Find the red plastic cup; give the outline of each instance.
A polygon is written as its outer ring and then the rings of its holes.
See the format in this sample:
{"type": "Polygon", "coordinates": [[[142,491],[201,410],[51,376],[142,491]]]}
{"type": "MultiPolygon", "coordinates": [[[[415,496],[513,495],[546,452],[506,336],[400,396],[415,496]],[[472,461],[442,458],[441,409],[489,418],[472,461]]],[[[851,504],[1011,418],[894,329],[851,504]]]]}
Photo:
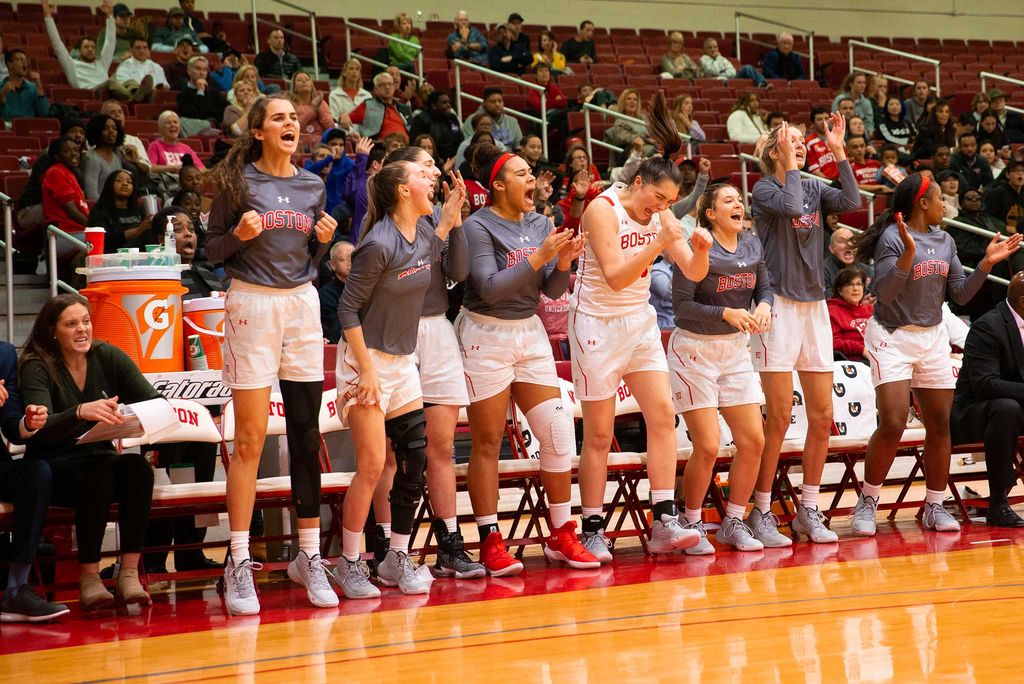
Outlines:
{"type": "Polygon", "coordinates": [[[98,227],[86,227],[84,232],[86,242],[89,246],[88,256],[104,255],[105,228],[96,226],[98,227]]]}

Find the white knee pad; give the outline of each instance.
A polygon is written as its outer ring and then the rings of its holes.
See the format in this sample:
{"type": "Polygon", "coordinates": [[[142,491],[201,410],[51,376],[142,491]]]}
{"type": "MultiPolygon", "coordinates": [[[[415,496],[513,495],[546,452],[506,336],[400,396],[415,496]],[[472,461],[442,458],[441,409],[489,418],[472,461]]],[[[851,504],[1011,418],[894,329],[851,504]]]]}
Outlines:
{"type": "Polygon", "coordinates": [[[525,416],[531,430],[540,443],[540,469],[549,472],[569,472],[572,467],[572,459],[576,455],[574,426],[572,417],[564,410],[561,398],[553,398],[542,402],[527,412],[525,416]]]}

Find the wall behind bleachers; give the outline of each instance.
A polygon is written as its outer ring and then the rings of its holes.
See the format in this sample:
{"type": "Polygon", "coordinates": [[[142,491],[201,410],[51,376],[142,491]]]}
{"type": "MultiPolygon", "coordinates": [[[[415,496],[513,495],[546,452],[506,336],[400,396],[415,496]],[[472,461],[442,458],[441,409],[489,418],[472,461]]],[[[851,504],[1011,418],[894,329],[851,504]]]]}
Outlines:
{"type": "MultiPolygon", "coordinates": [[[[1024,14],[1020,3],[1007,0],[918,0],[912,3],[900,3],[889,0],[859,0],[834,3],[830,6],[802,0],[766,0],[762,2],[733,3],[716,1],[688,2],[677,0],[579,0],[552,4],[543,0],[518,0],[497,4],[490,0],[378,0],[370,5],[337,2],[333,0],[298,0],[296,4],[307,6],[324,15],[388,17],[401,10],[415,17],[416,11],[422,11],[423,20],[449,20],[458,9],[466,9],[475,21],[502,22],[512,10],[520,12],[529,24],[576,24],[584,18],[590,18],[600,26],[734,31],[734,11],[770,17],[785,23],[806,27],[824,35],[875,35],[977,39],[1020,40],[1024,26],[1024,14]],[[960,13],[969,12],[952,17],[953,5],[960,13]]],[[[250,0],[197,0],[197,10],[251,12],[250,0]]],[[[270,0],[258,0],[257,11],[281,14],[295,11],[270,0]]],[[[168,7],[178,3],[145,0],[128,4],[133,7],[168,7]]],[[[744,19],[743,31],[772,31],[771,27],[744,19]]],[[[60,4],[96,6],[96,0],[67,0],[60,4]]]]}

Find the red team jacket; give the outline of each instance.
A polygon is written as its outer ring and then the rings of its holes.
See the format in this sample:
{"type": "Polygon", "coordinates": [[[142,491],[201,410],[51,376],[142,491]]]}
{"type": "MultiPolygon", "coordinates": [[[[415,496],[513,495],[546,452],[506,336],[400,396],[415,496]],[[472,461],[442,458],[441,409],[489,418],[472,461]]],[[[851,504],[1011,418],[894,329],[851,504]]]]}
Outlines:
{"type": "Polygon", "coordinates": [[[834,350],[841,352],[849,359],[853,361],[862,361],[864,349],[864,335],[868,321],[871,317],[873,312],[873,304],[851,305],[841,298],[837,297],[828,299],[827,303],[832,329],[834,350]]]}

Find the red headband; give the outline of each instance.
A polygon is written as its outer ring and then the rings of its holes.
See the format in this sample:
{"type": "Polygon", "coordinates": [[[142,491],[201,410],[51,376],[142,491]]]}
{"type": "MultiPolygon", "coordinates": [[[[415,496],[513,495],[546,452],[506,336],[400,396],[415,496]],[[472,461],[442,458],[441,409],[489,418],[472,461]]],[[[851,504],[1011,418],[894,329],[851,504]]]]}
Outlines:
{"type": "Polygon", "coordinates": [[[922,183],[918,191],[913,200],[912,205],[916,205],[918,201],[922,198],[929,188],[931,181],[928,176],[922,176],[922,183]]]}
{"type": "Polygon", "coordinates": [[[492,168],[487,187],[490,189],[497,175],[505,164],[512,158],[516,156],[510,152],[506,152],[497,159],[492,168]]]}

